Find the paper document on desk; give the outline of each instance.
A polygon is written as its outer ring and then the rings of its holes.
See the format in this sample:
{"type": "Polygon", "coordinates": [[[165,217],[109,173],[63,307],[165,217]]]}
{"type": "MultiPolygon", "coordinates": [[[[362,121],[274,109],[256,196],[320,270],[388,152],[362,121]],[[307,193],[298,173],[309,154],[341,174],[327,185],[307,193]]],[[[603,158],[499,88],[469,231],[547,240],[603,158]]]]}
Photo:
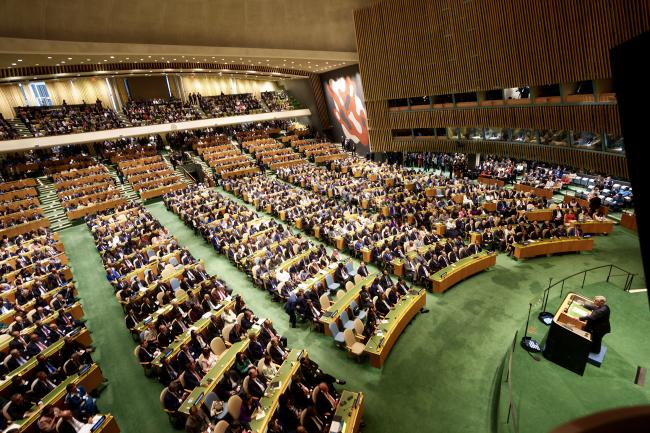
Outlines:
{"type": "Polygon", "coordinates": [[[207,312],[202,315],[202,318],[207,319],[211,317],[212,313],[211,312],[207,312]]]}
{"type": "Polygon", "coordinates": [[[255,419],[258,420],[259,420],[265,417],[266,414],[265,411],[261,410],[258,410],[255,416],[255,419]]]}
{"type": "Polygon", "coordinates": [[[341,422],[337,421],[332,421],[330,428],[330,433],[338,433],[342,431],[343,429],[343,425],[341,422]]]}
{"type": "Polygon", "coordinates": [[[389,323],[389,320],[383,319],[381,322],[382,324],[386,324],[389,323]]]}

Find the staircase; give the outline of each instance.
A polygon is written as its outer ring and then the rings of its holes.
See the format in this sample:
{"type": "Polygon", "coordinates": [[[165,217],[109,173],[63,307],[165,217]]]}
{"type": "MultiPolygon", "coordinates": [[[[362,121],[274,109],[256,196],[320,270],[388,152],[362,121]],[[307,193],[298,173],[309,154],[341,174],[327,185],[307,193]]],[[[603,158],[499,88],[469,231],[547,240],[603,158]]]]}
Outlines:
{"type": "MultiPolygon", "coordinates": [[[[179,175],[182,181],[188,184],[193,184],[197,182],[189,176],[182,170],[178,167],[173,171],[178,175],[179,175]]],[[[161,156],[168,166],[169,168],[173,168],[173,167],[169,159],[169,154],[164,152],[161,156]]]]}
{"type": "Polygon", "coordinates": [[[191,106],[195,111],[199,113],[201,117],[201,119],[207,119],[209,118],[207,114],[203,111],[200,105],[196,104],[195,104],[191,106]]]}
{"type": "Polygon", "coordinates": [[[189,151],[185,153],[190,157],[191,161],[201,166],[204,172],[208,174],[210,177],[214,177],[214,172],[213,168],[208,165],[202,158],[193,151],[189,151]]]}
{"type": "Polygon", "coordinates": [[[140,197],[134,190],[129,182],[125,179],[123,185],[120,181],[117,171],[114,166],[106,165],[107,168],[117,187],[120,191],[123,197],[127,199],[129,202],[134,201],[138,203],[142,203],[140,197]]]}
{"type": "Polygon", "coordinates": [[[72,224],[67,217],[67,216],[56,193],[54,185],[49,177],[45,176],[37,178],[39,197],[40,202],[45,215],[50,221],[50,229],[54,231],[59,231],[72,226],[72,224]]]}
{"type": "Polygon", "coordinates": [[[116,114],[119,120],[124,126],[125,127],[131,127],[133,126],[126,116],[122,111],[117,111],[116,114]]]}
{"type": "Polygon", "coordinates": [[[11,119],[6,119],[7,121],[15,131],[19,134],[21,138],[33,137],[33,135],[24,123],[18,118],[15,118],[11,119]]]}

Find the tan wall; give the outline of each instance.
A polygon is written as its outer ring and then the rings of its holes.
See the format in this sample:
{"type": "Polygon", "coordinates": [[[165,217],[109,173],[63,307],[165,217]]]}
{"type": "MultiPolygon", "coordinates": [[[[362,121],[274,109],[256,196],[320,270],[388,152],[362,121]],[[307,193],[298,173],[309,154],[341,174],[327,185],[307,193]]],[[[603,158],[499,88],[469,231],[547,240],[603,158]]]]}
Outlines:
{"type": "Polygon", "coordinates": [[[53,105],[61,105],[64,99],[69,104],[80,104],[84,101],[89,104],[93,103],[99,98],[105,107],[112,107],[109,91],[105,78],[97,77],[91,77],[89,78],[82,78],[47,81],[46,83],[50,97],[52,100],[53,105]]]}
{"type": "Polygon", "coordinates": [[[13,107],[20,106],[24,105],[24,101],[20,90],[18,84],[13,84],[9,85],[0,85],[0,113],[7,119],[15,117],[14,111],[13,107]]]}
{"type": "Polygon", "coordinates": [[[233,79],[216,75],[214,76],[181,76],[182,86],[186,96],[190,93],[199,93],[204,96],[210,96],[219,95],[223,92],[224,94],[247,93],[252,93],[259,98],[261,92],[277,90],[278,86],[275,82],[269,81],[233,79]]]}

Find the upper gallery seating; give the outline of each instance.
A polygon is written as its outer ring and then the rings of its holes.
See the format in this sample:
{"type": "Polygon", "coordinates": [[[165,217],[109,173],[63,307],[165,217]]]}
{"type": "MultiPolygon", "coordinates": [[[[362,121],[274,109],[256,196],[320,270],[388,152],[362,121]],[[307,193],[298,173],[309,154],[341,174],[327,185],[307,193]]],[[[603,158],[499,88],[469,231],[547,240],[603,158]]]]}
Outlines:
{"type": "Polygon", "coordinates": [[[18,133],[14,129],[6,120],[0,112],[0,140],[4,140],[13,139],[18,137],[18,133]]]}
{"type": "Polygon", "coordinates": [[[223,95],[199,97],[200,105],[202,109],[208,117],[219,117],[234,116],[246,114],[253,114],[265,112],[260,103],[252,94],[237,94],[235,95],[223,95]]]}
{"type": "Polygon", "coordinates": [[[192,106],[184,103],[178,99],[172,98],[168,99],[157,99],[142,101],[129,100],[122,110],[132,125],[137,126],[197,120],[202,118],[201,112],[197,110],[192,106]]]}
{"type": "Polygon", "coordinates": [[[94,104],[69,105],[64,102],[62,106],[19,107],[15,108],[16,115],[27,127],[34,136],[58,135],[120,128],[124,126],[120,121],[113,110],[103,107],[99,100],[94,104]]]}
{"type": "Polygon", "coordinates": [[[271,112],[280,111],[286,111],[295,109],[299,105],[293,101],[287,92],[283,90],[277,91],[261,92],[262,99],[271,112]]]}

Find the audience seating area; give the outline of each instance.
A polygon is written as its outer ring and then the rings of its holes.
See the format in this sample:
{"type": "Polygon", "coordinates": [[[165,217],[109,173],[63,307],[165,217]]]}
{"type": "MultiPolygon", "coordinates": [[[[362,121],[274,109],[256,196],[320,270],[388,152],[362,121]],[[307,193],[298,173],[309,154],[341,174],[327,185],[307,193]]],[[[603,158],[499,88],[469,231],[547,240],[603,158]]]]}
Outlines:
{"type": "Polygon", "coordinates": [[[57,234],[48,230],[48,220],[40,213],[34,179],[19,181],[0,184],[3,211],[33,208],[37,213],[27,218],[38,217],[30,222],[12,226],[12,231],[6,229],[1,231],[0,260],[0,350],[3,356],[0,366],[0,399],[2,403],[1,427],[14,426],[25,432],[36,433],[44,422],[53,419],[53,408],[70,409],[71,416],[59,422],[72,429],[75,422],[100,422],[101,431],[113,432],[118,430],[111,415],[100,417],[92,394],[101,387],[104,379],[100,368],[92,359],[92,339],[83,322],[83,309],[77,297],[77,291],[64,247],[57,234]],[[85,404],[81,404],[70,396],[80,393],[86,396],[85,404]]]}
{"type": "Polygon", "coordinates": [[[113,129],[124,127],[113,110],[103,107],[99,100],[94,104],[90,104],[51,106],[33,107],[19,107],[15,108],[16,117],[20,119],[35,137],[53,135],[57,135],[113,129]]]}
{"type": "Polygon", "coordinates": [[[251,94],[236,94],[234,95],[199,96],[200,106],[207,116],[215,118],[267,112],[261,105],[258,99],[251,94]]]}
{"type": "Polygon", "coordinates": [[[223,179],[256,173],[260,171],[256,162],[252,159],[250,155],[243,154],[240,149],[233,144],[230,139],[224,136],[216,136],[198,140],[193,143],[193,148],[202,158],[208,165],[214,169],[216,174],[223,179]]]}
{"type": "Polygon", "coordinates": [[[255,157],[260,164],[271,169],[278,169],[282,167],[289,167],[307,162],[301,155],[290,148],[286,147],[280,142],[272,138],[258,138],[251,140],[242,141],[241,147],[255,157]]]}
{"type": "Polygon", "coordinates": [[[159,154],[154,156],[122,161],[118,163],[118,169],[127,179],[134,189],[140,196],[144,200],[158,197],[166,193],[183,187],[185,183],[181,178],[159,154]]]}
{"type": "Polygon", "coordinates": [[[168,99],[156,99],[144,101],[135,101],[131,100],[126,103],[123,109],[125,115],[133,126],[141,126],[154,124],[169,123],[196,120],[203,118],[201,112],[190,105],[185,104],[180,100],[172,98],[168,99]]]}
{"type": "MultiPolygon", "coordinates": [[[[317,370],[318,365],[308,358],[306,351],[288,348],[286,338],[277,333],[270,320],[257,317],[240,296],[232,292],[225,282],[206,273],[202,263],[195,259],[142,207],[130,205],[115,213],[86,218],[103,259],[107,275],[126,314],[125,322],[138,344],[133,352],[146,375],[156,377],[165,387],[160,395],[162,408],[175,426],[182,426],[189,419],[198,416],[197,411],[203,412],[224,429],[231,423],[237,422],[250,426],[253,432],[265,432],[276,420],[288,396],[296,392],[289,386],[292,380],[301,381],[309,393],[328,392],[336,402],[338,394],[334,386],[336,379],[317,370]],[[223,411],[211,413],[215,402],[222,402],[223,411]],[[260,399],[265,409],[260,408],[253,398],[260,399]]],[[[298,425],[306,421],[307,413],[319,422],[326,422],[323,410],[308,403],[296,403],[305,414],[294,412],[294,422],[298,425]]],[[[171,194],[190,200],[197,199],[190,194],[194,187],[171,194]]]]}
{"type": "Polygon", "coordinates": [[[40,205],[35,179],[31,178],[23,180],[4,183],[0,184],[0,238],[14,238],[19,235],[43,228],[49,227],[49,223],[40,205]]]}
{"type": "Polygon", "coordinates": [[[60,172],[52,176],[55,184],[56,193],[67,215],[68,219],[73,220],[107,209],[112,209],[126,203],[126,200],[116,186],[114,180],[105,166],[100,164],[81,169],[74,169],[60,172]]]}
{"type": "Polygon", "coordinates": [[[299,139],[291,141],[291,147],[305,156],[312,162],[319,164],[322,163],[326,164],[334,161],[343,159],[347,157],[346,153],[344,152],[339,144],[327,142],[317,142],[314,140],[307,140],[299,139]]]}

